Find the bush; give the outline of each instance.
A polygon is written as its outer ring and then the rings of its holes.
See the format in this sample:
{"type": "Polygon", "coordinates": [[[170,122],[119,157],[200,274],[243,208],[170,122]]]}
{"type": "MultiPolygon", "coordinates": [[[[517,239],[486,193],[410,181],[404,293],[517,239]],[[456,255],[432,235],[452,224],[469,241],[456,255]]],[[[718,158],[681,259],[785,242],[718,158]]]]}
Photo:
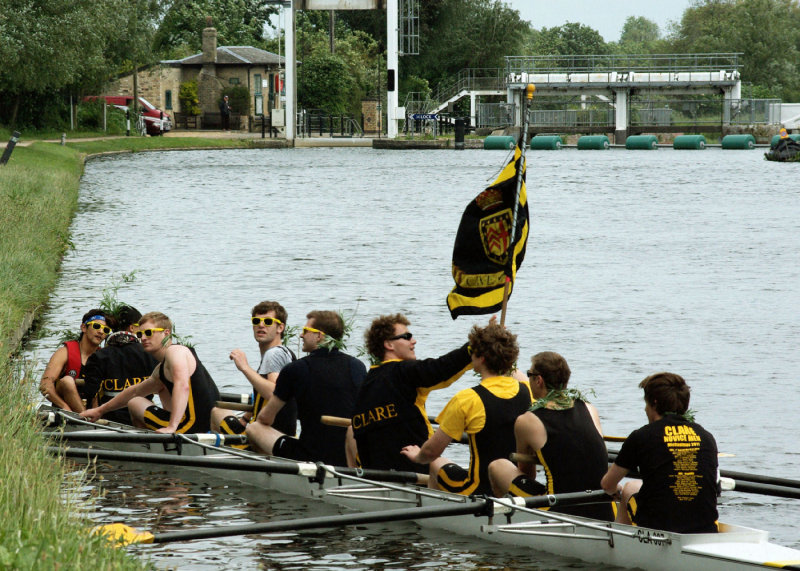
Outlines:
{"type": "Polygon", "coordinates": [[[201,114],[201,110],[199,104],[198,85],[196,81],[188,81],[180,84],[179,89],[179,99],[181,111],[182,114],[196,116],[201,114]]]}

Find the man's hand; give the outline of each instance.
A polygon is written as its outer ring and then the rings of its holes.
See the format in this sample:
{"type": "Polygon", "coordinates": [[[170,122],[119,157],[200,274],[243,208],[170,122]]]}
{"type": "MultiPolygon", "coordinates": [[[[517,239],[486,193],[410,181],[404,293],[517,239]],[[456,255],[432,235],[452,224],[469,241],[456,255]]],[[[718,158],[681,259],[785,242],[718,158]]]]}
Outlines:
{"type": "Polygon", "coordinates": [[[84,412],[79,413],[81,417],[86,419],[91,422],[96,422],[102,415],[99,407],[96,408],[89,409],[82,411],[84,412]]]}
{"type": "Polygon", "coordinates": [[[417,463],[421,463],[417,459],[420,451],[420,447],[416,445],[407,445],[401,450],[401,454],[407,457],[410,461],[417,463]]]}
{"type": "Polygon", "coordinates": [[[177,428],[173,428],[169,426],[166,427],[163,427],[156,430],[155,431],[156,433],[171,434],[175,433],[177,428]]]}
{"type": "Polygon", "coordinates": [[[246,355],[243,350],[237,349],[232,350],[229,356],[230,359],[233,360],[238,370],[244,372],[250,368],[246,355]]]}

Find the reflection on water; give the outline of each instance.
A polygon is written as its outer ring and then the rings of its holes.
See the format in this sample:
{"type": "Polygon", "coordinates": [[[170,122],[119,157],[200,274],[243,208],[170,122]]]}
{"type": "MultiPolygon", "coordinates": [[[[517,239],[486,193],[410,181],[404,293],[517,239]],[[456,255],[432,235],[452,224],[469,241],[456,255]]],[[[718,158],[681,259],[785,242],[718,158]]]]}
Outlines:
{"type": "MultiPolygon", "coordinates": [[[[563,565],[565,560],[550,556],[533,556],[529,551],[492,545],[421,529],[406,522],[389,525],[352,526],[340,529],[232,537],[165,544],[131,546],[131,552],[150,559],[159,568],[176,567],[184,569],[304,569],[335,570],[431,568],[477,569],[540,569],[563,565]]],[[[100,465],[87,493],[100,496],[92,518],[98,523],[123,522],[138,529],[157,533],[201,527],[226,526],[302,517],[315,517],[340,513],[335,506],[244,486],[230,484],[218,477],[190,472],[176,475],[174,469],[146,473],[134,468],[100,465]]],[[[576,561],[570,568],[590,568],[576,561]]]]}
{"type": "MultiPolygon", "coordinates": [[[[654,152],[531,152],[528,178],[531,236],[510,304],[507,324],[519,337],[523,364],[538,350],[557,350],[567,358],[573,372],[571,386],[593,391],[606,434],[625,435],[645,422],[639,380],[658,369],[681,373],[692,387],[692,406],[699,422],[715,435],[721,451],[736,455],[721,460],[723,469],[795,478],[800,458],[793,435],[798,401],[796,385],[800,331],[800,220],[795,165],[765,162],[760,152],[708,150],[693,153],[660,149],[654,152]]],[[[355,315],[350,348],[355,354],[370,319],[381,313],[400,311],[410,316],[420,358],[438,355],[463,343],[470,326],[485,317],[451,320],[444,301],[452,285],[450,266],[453,239],[464,206],[504,165],[505,153],[474,150],[459,152],[395,152],[366,149],[297,149],[169,152],[105,158],[88,163],[72,232],[75,249],[68,253],[44,323],[52,330],[75,328],[85,310],[95,305],[113,277],[137,269],[137,280],[119,289],[120,298],[144,311],[162,310],[176,321],[179,335],[190,335],[200,357],[223,391],[244,390],[249,386],[227,357],[233,347],[247,350],[252,364],[258,356],[248,320],[250,307],[262,299],[277,299],[288,309],[290,325],[301,325],[310,309],[341,309],[355,315]]],[[[780,543],[800,548],[798,512],[781,500],[727,493],[721,511],[724,520],[769,529],[780,543]]],[[[286,549],[285,561],[270,560],[269,565],[291,566],[292,559],[329,553],[325,542],[303,534],[303,549],[286,549]]],[[[401,540],[363,533],[364,543],[377,545],[365,558],[384,559],[401,540]]],[[[54,334],[30,344],[29,353],[42,368],[59,341],[54,334]]],[[[469,373],[464,381],[429,398],[429,412],[436,414],[456,391],[476,381],[469,373]]],[[[227,543],[220,543],[203,556],[189,546],[190,555],[227,558],[227,543]]],[[[466,463],[466,449],[457,446],[446,455],[466,463]]],[[[442,551],[455,544],[449,536],[436,544],[442,551]]],[[[501,566],[512,560],[499,557],[485,560],[501,566]]],[[[461,562],[460,548],[446,562],[461,562]]],[[[153,515],[162,499],[148,504],[153,515]]],[[[206,500],[216,505],[217,489],[206,500]]],[[[332,553],[352,553],[350,545],[332,553]]]]}

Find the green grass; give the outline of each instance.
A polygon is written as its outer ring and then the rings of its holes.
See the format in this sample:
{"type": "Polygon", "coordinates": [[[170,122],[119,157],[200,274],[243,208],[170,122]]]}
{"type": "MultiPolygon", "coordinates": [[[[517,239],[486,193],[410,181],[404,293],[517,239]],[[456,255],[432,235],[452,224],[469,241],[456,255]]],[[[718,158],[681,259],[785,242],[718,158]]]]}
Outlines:
{"type": "MultiPolygon", "coordinates": [[[[19,141],[60,140],[62,133],[66,134],[67,141],[74,138],[99,137],[117,135],[125,135],[124,131],[118,133],[110,132],[105,133],[102,130],[83,128],[75,130],[56,130],[52,129],[38,130],[30,130],[22,129],[19,141]]],[[[0,141],[6,142],[11,139],[12,131],[6,127],[0,126],[0,141]]]]}
{"type": "Polygon", "coordinates": [[[126,151],[139,151],[173,149],[214,148],[254,148],[260,139],[211,139],[199,137],[126,137],[93,141],[67,142],[66,146],[87,154],[93,154],[105,152],[126,151]]]}
{"type": "Polygon", "coordinates": [[[143,563],[114,548],[103,538],[89,536],[89,522],[81,515],[82,505],[68,490],[79,490],[82,474],[69,466],[55,461],[47,455],[29,403],[34,401],[37,381],[15,364],[8,355],[17,348],[8,343],[11,335],[22,323],[24,315],[42,307],[55,283],[61,258],[69,243],[69,225],[76,208],[79,182],[84,163],[75,149],[38,142],[30,147],[17,147],[7,165],[0,167],[0,314],[0,412],[3,430],[0,452],[0,569],[142,569],[143,563]]]}
{"type": "Polygon", "coordinates": [[[69,244],[68,228],[76,207],[79,182],[83,166],[76,151],[56,145],[39,143],[28,147],[16,147],[7,165],[0,167],[0,291],[4,292],[0,298],[0,342],[2,346],[1,362],[13,348],[8,346],[8,339],[27,313],[34,310],[46,300],[55,282],[61,258],[69,244]]]}
{"type": "Polygon", "coordinates": [[[82,499],[77,496],[84,473],[68,464],[56,462],[44,450],[42,436],[31,408],[24,404],[31,401],[31,393],[37,381],[21,370],[11,370],[6,366],[0,373],[4,385],[0,395],[0,415],[7,430],[0,448],[0,558],[0,568],[25,570],[54,569],[144,569],[146,564],[133,558],[123,549],[113,547],[104,537],[90,534],[90,528],[83,514],[91,498],[82,499]]]}

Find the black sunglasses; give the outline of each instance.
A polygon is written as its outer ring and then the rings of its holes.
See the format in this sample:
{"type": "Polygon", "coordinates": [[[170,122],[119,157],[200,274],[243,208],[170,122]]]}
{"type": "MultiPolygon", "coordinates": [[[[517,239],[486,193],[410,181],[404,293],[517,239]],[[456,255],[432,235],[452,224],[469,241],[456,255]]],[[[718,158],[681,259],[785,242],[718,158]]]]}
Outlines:
{"type": "Polygon", "coordinates": [[[526,372],[526,374],[529,378],[533,378],[540,375],[541,374],[536,371],[532,370],[530,370],[526,372]]]}
{"type": "Polygon", "coordinates": [[[394,340],[403,339],[409,341],[413,338],[413,336],[411,332],[407,332],[400,334],[389,338],[389,340],[394,340]]]}

